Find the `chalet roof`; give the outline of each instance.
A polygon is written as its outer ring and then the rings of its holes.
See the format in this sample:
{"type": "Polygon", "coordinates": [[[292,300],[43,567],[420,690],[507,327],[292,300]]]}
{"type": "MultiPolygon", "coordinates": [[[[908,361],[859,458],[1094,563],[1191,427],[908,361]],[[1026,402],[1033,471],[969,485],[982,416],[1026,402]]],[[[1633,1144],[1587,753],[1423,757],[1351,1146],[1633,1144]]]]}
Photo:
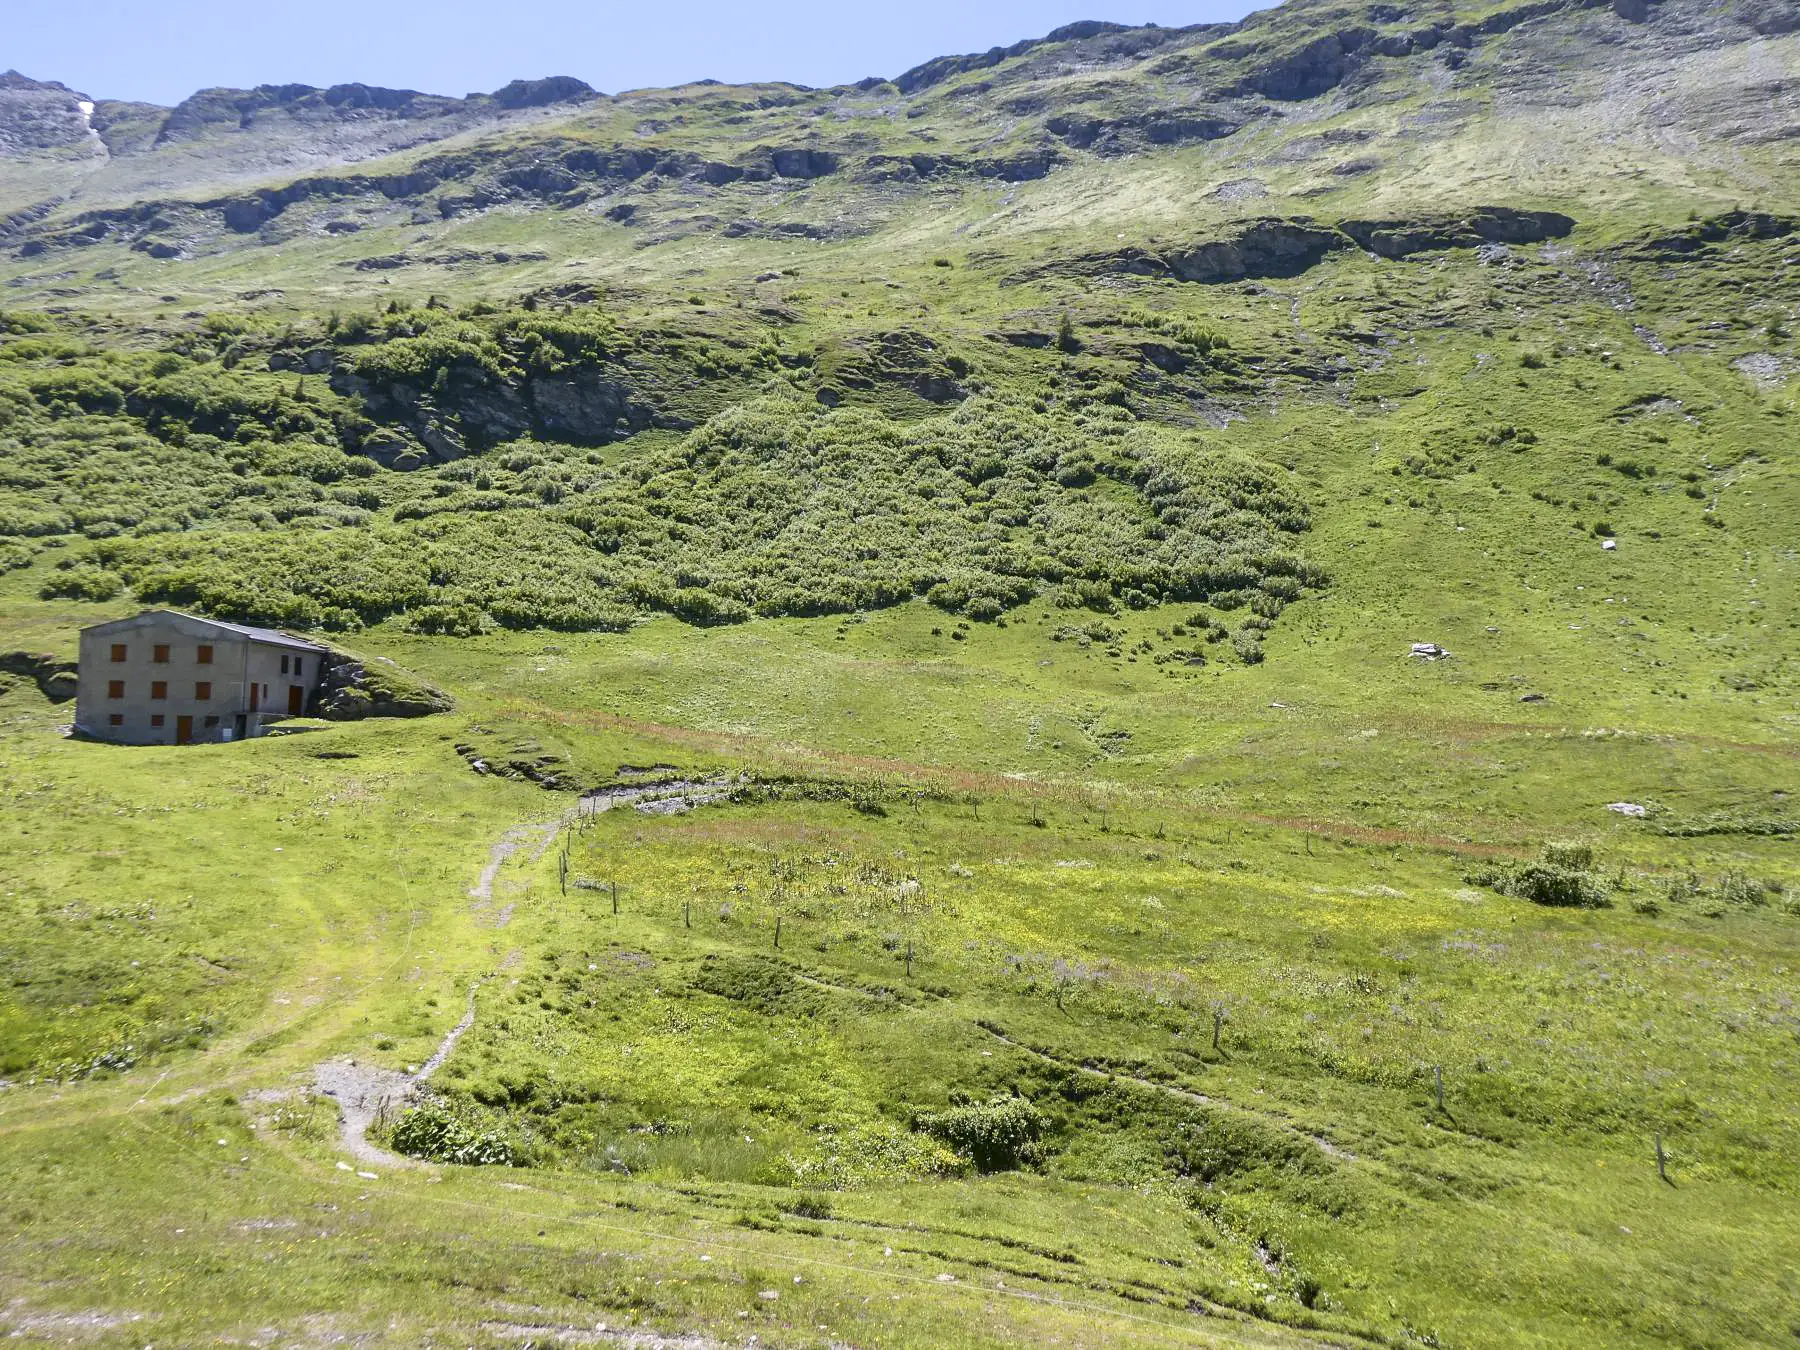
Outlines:
{"type": "Polygon", "coordinates": [[[86,627],[83,632],[101,633],[143,626],[147,621],[165,617],[182,620],[189,624],[246,638],[254,642],[319,653],[329,650],[323,646],[274,629],[231,623],[168,609],[145,610],[137,615],[86,627]]]}

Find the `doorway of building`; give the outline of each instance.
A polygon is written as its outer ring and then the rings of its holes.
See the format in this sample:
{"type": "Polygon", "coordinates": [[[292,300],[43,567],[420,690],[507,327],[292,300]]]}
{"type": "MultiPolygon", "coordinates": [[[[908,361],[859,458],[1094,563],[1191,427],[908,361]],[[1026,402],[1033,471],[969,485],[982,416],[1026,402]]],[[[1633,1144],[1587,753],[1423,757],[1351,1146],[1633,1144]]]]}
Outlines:
{"type": "Polygon", "coordinates": [[[175,743],[179,745],[191,744],[193,739],[193,717],[189,715],[177,715],[175,743]]]}
{"type": "Polygon", "coordinates": [[[302,715],[304,711],[305,691],[304,687],[299,685],[290,685],[288,692],[288,714],[294,716],[302,715]]]}

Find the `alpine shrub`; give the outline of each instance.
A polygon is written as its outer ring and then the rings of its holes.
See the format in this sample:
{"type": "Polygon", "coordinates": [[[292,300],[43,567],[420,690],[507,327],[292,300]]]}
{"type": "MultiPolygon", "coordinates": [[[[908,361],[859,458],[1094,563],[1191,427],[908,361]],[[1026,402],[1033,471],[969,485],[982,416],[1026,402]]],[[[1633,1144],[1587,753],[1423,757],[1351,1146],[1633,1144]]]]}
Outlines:
{"type": "Polygon", "coordinates": [[[1045,1128],[1045,1119],[1034,1104],[1024,1098],[1001,1096],[984,1103],[954,1105],[943,1111],[921,1115],[916,1123],[918,1129],[935,1137],[970,1159],[983,1173],[1011,1170],[1034,1163],[1041,1157],[1040,1140],[1045,1128]]]}
{"type": "Polygon", "coordinates": [[[395,1124],[391,1138],[392,1146],[403,1154],[438,1162],[465,1165],[521,1165],[509,1141],[492,1132],[478,1132],[436,1103],[429,1103],[407,1111],[395,1124]]]}

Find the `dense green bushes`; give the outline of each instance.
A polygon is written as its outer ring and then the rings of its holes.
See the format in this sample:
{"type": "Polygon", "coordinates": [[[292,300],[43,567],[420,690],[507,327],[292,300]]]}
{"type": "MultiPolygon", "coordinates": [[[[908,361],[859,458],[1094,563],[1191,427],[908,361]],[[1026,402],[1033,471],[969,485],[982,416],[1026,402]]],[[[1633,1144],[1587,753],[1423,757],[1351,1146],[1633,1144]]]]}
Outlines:
{"type": "MultiPolygon", "coordinates": [[[[356,451],[377,429],[358,403],[305,376],[250,369],[262,349],[297,352],[306,339],[208,323],[159,352],[68,358],[46,354],[0,365],[0,539],[82,535],[96,544],[43,584],[44,594],[100,600],[128,587],[141,600],[195,607],[222,617],[303,627],[352,628],[400,615],[419,632],[470,634],[491,627],[614,630],[651,611],[703,625],[872,609],[918,598],[975,619],[994,619],[1047,589],[1100,612],[1187,599],[1253,611],[1232,641],[1244,661],[1260,658],[1260,626],[1323,579],[1292,547],[1309,517],[1282,470],[1116,417],[1095,419],[1022,396],[980,391],[949,412],[909,421],[864,408],[830,409],[787,387],[729,408],[683,438],[649,437],[621,457],[527,439],[413,473],[390,470],[356,451]]],[[[678,338],[644,333],[629,339],[599,311],[478,313],[428,309],[334,322],[340,360],[371,383],[431,389],[591,367],[678,338]]],[[[746,348],[745,363],[774,363],[768,347],[746,348]]]]}
{"type": "Polygon", "coordinates": [[[1545,845],[1540,860],[1488,869],[1469,877],[1471,881],[1513,897],[1552,907],[1587,908],[1604,908],[1612,905],[1612,887],[1593,869],[1594,858],[1591,846],[1552,844],[1545,845]]]}
{"type": "Polygon", "coordinates": [[[981,1172],[1010,1170],[1035,1163],[1041,1155],[1039,1142],[1047,1126],[1041,1112],[1028,1099],[1001,1095],[986,1102],[954,1105],[942,1111],[920,1115],[916,1123],[918,1129],[941,1140],[959,1154],[969,1158],[981,1172]]]}
{"type": "Polygon", "coordinates": [[[429,1102],[404,1112],[392,1128],[390,1143],[401,1154],[437,1162],[466,1165],[518,1166],[521,1161],[508,1141],[497,1133],[478,1131],[435,1102],[429,1102]]]}
{"type": "Polygon", "coordinates": [[[443,515],[411,525],[324,531],[195,532],[171,537],[107,541],[95,548],[94,557],[122,577],[143,600],[195,607],[220,617],[301,627],[352,628],[403,613],[419,631],[469,633],[490,625],[593,631],[622,629],[634,616],[630,601],[613,589],[574,530],[535,513],[509,512],[496,529],[486,517],[443,515]]]}

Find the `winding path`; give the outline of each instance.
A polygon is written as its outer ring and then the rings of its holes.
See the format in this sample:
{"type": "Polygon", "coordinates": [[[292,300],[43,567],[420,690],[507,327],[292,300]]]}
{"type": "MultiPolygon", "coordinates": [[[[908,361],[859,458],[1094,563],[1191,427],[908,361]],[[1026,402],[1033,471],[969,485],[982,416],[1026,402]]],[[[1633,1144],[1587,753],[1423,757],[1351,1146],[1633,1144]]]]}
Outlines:
{"type": "MultiPolygon", "coordinates": [[[[368,1141],[367,1132],[384,1111],[402,1110],[421,1086],[443,1065],[475,1021],[475,996],[483,981],[479,979],[470,984],[464,1016],[444,1036],[430,1057],[413,1073],[360,1063],[351,1057],[336,1057],[317,1066],[312,1077],[315,1089],[338,1103],[340,1137],[344,1148],[357,1162],[394,1167],[420,1166],[416,1161],[384,1150],[368,1141]]],[[[488,860],[468,894],[478,911],[491,905],[502,868],[520,849],[529,845],[528,861],[540,860],[560,832],[576,820],[629,802],[643,809],[686,810],[691,806],[722,800],[735,784],[729,779],[696,782],[684,780],[634,787],[608,788],[584,795],[575,806],[550,820],[512,826],[490,847],[488,860]]],[[[496,926],[504,926],[513,909],[509,904],[497,917],[496,926]]]]}

